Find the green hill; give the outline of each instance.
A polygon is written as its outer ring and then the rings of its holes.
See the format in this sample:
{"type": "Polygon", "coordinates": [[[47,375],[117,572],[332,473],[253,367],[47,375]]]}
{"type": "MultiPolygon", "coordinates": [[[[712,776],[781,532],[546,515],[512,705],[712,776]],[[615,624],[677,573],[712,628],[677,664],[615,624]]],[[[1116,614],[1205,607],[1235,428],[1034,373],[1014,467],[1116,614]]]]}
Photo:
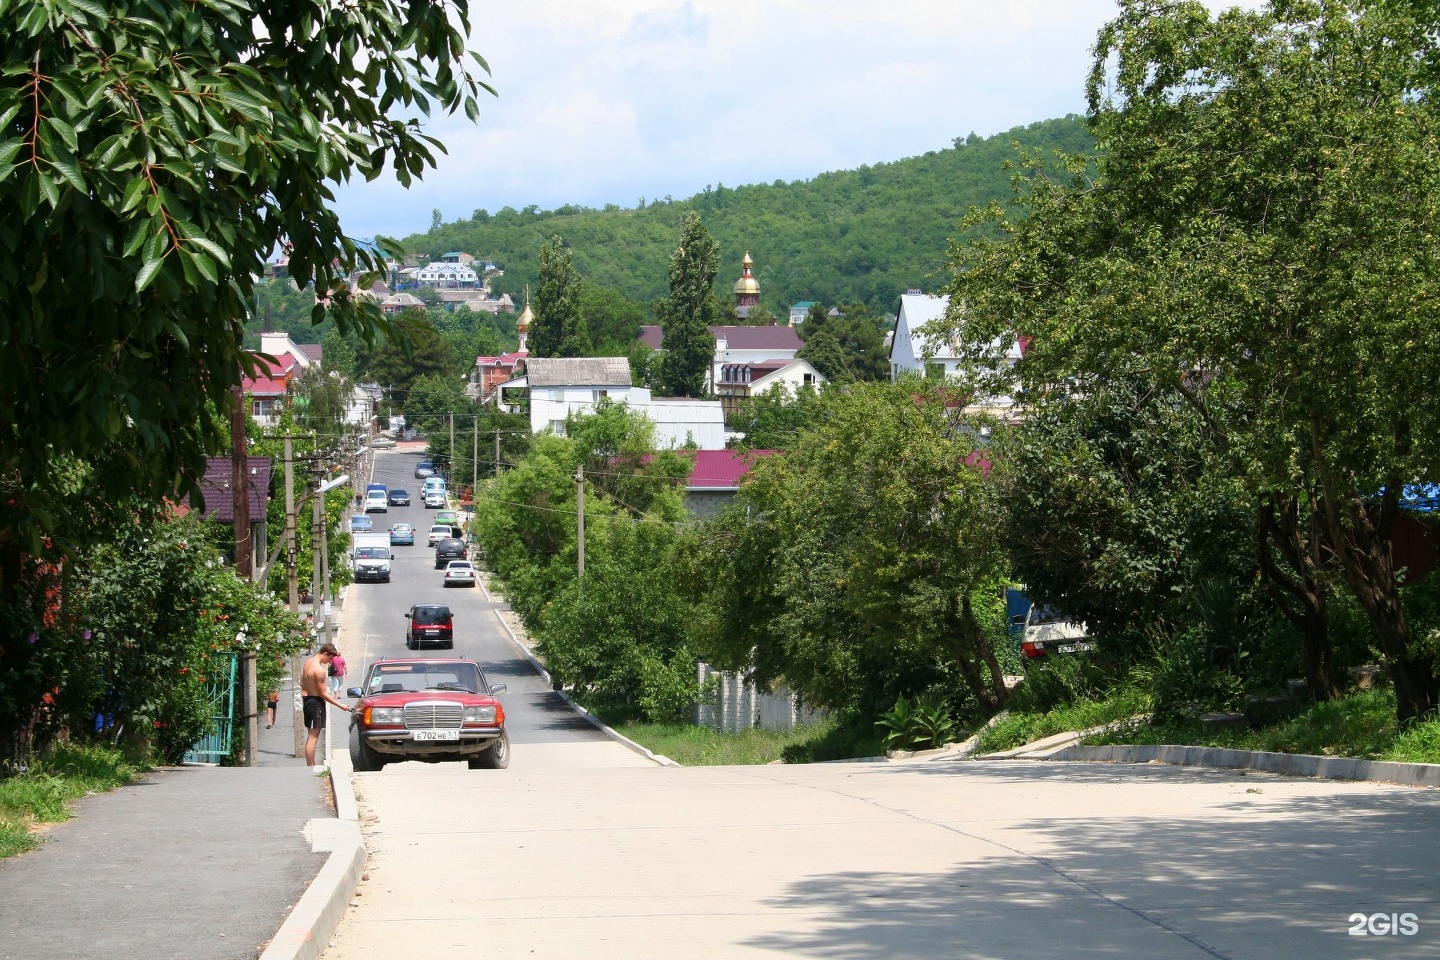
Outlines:
{"type": "Polygon", "coordinates": [[[721,245],[722,262],[717,284],[727,303],[745,249],[752,253],[763,306],[782,318],[793,301],[816,300],[829,304],[862,299],[880,311],[892,309],[897,296],[910,287],[934,290],[942,284],[946,245],[969,207],[1008,197],[1015,141],[1032,151],[1087,152],[1094,147],[1079,118],[1073,116],[1030,124],[983,140],[975,136],[956,140],[955,147],[893,162],[818,175],[810,180],[735,187],[716,186],[685,200],[660,200],[635,209],[562,207],[553,211],[505,209],[446,224],[402,241],[408,251],[438,257],[446,251],[461,250],[496,261],[506,273],[495,285],[496,292],[519,293],[527,283],[534,286],[539,246],[556,233],[572,248],[576,267],[587,280],[615,289],[634,300],[647,301],[667,293],[667,262],[677,242],[679,219],[693,210],[721,245]]]}

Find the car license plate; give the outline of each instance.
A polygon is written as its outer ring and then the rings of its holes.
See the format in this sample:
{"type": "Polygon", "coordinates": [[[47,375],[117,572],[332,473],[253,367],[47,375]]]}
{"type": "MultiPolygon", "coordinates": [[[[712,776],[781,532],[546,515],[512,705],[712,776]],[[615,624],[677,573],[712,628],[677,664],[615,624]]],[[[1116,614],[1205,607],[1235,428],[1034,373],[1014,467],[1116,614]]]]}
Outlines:
{"type": "Polygon", "coordinates": [[[428,730],[412,730],[412,739],[416,741],[458,741],[460,732],[458,729],[432,729],[428,730]]]}
{"type": "Polygon", "coordinates": [[[1076,643],[1062,645],[1058,647],[1058,653],[1070,653],[1091,651],[1092,647],[1089,643],[1078,642],[1076,643]]]}

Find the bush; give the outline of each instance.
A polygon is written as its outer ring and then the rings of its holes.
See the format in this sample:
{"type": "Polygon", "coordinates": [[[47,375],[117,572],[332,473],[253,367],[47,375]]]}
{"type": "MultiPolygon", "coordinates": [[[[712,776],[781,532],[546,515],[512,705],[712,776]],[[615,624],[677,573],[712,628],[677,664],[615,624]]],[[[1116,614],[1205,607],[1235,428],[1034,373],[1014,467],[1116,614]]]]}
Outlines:
{"type": "Polygon", "coordinates": [[[1234,709],[1241,704],[1244,690],[1240,678],[1214,664],[1203,630],[1193,629],[1180,634],[1158,651],[1152,663],[1140,669],[1140,676],[1147,680],[1153,699],[1153,713],[1157,724],[1194,718],[1204,712],[1234,709]]]}
{"type": "Polygon", "coordinates": [[[937,748],[952,740],[955,726],[948,704],[943,695],[935,690],[921,695],[913,706],[903,695],[898,698],[894,706],[877,720],[877,725],[889,731],[884,737],[887,748],[893,750],[912,750],[937,748]]]}
{"type": "Polygon", "coordinates": [[[681,724],[689,721],[692,710],[698,701],[700,692],[694,658],[687,648],[682,647],[667,663],[654,654],[643,655],[640,662],[640,686],[639,703],[646,718],[651,722],[681,724]]]}
{"type": "Polygon", "coordinates": [[[1105,670],[1087,654],[1049,657],[1029,668],[1022,683],[1014,690],[1007,704],[1011,712],[1042,713],[1061,706],[1099,698],[1112,683],[1105,670]]]}

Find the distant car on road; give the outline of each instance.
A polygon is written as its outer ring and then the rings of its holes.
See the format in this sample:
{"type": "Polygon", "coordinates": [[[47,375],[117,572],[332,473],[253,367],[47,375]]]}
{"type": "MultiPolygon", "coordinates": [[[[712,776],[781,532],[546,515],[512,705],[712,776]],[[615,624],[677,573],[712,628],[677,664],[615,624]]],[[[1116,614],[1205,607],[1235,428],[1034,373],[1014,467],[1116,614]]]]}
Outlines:
{"type": "Polygon", "coordinates": [[[371,518],[367,515],[363,514],[355,514],[350,519],[350,528],[352,532],[368,532],[372,530],[373,526],[371,518]]]}
{"type": "Polygon", "coordinates": [[[440,541],[452,537],[453,532],[453,528],[448,525],[437,524],[430,527],[427,539],[428,545],[432,547],[436,547],[440,541]]]}
{"type": "MultiPolygon", "coordinates": [[[[468,559],[467,545],[463,539],[450,535],[435,542],[435,569],[440,570],[445,569],[448,563],[453,560],[463,560],[468,559]]],[[[454,528],[449,528],[453,534],[454,528]]]]}
{"type": "Polygon", "coordinates": [[[452,525],[458,525],[460,521],[459,515],[457,511],[447,509],[438,511],[433,517],[433,523],[448,523],[452,525]]]}
{"type": "Polygon", "coordinates": [[[436,472],[433,460],[429,459],[423,459],[415,466],[414,475],[415,478],[427,478],[436,474],[436,472]]]}
{"type": "Polygon", "coordinates": [[[465,761],[471,769],[503,769],[509,764],[509,745],[503,708],[496,697],[506,691],[506,684],[490,684],[478,664],[468,659],[381,659],[371,664],[361,685],[347,690],[348,696],[358,699],[351,715],[349,746],[353,769],[358,772],[378,771],[389,763],[411,760],[426,762],[465,761]]]}
{"type": "Polygon", "coordinates": [[[415,605],[404,615],[409,622],[406,635],[406,647],[412,649],[417,649],[426,644],[433,644],[453,648],[454,631],[452,610],[445,604],[428,603],[415,605]]]}
{"type": "Polygon", "coordinates": [[[413,546],[415,542],[415,532],[412,525],[405,523],[398,523],[391,526],[389,532],[391,545],[408,545],[413,546]]]}
{"type": "Polygon", "coordinates": [[[381,434],[370,438],[369,443],[370,447],[376,449],[386,449],[396,447],[396,441],[394,438],[381,434]]]}
{"type": "Polygon", "coordinates": [[[427,508],[437,508],[444,507],[447,502],[447,496],[444,490],[433,490],[426,493],[424,499],[424,506],[427,508]]]}
{"type": "Polygon", "coordinates": [[[469,560],[453,560],[448,562],[444,576],[443,583],[444,587],[457,586],[468,586],[473,587],[477,586],[477,572],[469,560]]]}
{"type": "Polygon", "coordinates": [[[367,493],[365,501],[364,509],[366,513],[379,512],[383,513],[388,511],[388,503],[386,493],[382,490],[373,490],[367,493]]]}
{"type": "Polygon", "coordinates": [[[388,498],[389,505],[394,506],[406,506],[410,505],[411,499],[409,492],[405,489],[395,488],[389,491],[388,498]]]}

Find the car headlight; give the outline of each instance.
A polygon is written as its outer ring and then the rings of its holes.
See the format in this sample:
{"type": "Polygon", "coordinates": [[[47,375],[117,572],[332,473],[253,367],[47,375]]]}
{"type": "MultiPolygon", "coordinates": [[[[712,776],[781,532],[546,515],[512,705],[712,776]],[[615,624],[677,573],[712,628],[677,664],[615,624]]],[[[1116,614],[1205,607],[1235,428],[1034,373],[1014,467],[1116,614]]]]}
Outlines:
{"type": "Polygon", "coordinates": [[[489,724],[494,724],[496,720],[496,706],[480,706],[478,707],[466,707],[465,712],[465,721],[470,723],[489,724]]]}
{"type": "Polygon", "coordinates": [[[374,725],[403,724],[403,708],[389,707],[374,707],[367,710],[369,724],[374,725]]]}

